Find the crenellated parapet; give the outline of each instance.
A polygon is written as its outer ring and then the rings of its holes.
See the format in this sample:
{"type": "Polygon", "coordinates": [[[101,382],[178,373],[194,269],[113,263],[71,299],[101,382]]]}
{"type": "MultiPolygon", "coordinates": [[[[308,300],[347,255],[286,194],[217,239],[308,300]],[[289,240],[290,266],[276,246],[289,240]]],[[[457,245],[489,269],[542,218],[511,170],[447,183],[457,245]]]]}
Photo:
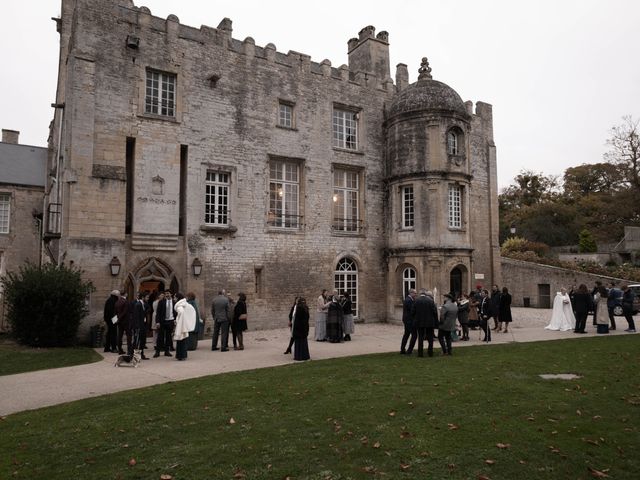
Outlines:
{"type": "Polygon", "coordinates": [[[164,32],[168,37],[190,41],[203,45],[213,45],[227,49],[235,53],[251,58],[260,59],[304,72],[356,84],[365,87],[393,92],[394,84],[389,72],[388,32],[382,31],[376,35],[374,26],[367,26],[360,30],[357,38],[353,38],[348,41],[349,63],[336,68],[331,66],[331,62],[326,59],[319,62],[312,61],[309,55],[291,50],[286,53],[279,52],[273,42],[260,47],[251,36],[241,41],[232,37],[233,30],[231,18],[223,18],[216,28],[205,25],[197,28],[181,24],[178,17],[172,14],[165,19],[154,16],[149,8],[144,6],[136,7],[132,2],[124,0],[117,8],[119,16],[138,30],[138,38],[141,43],[138,48],[144,48],[144,40],[141,34],[143,30],[151,30],[157,32],[164,32]]]}

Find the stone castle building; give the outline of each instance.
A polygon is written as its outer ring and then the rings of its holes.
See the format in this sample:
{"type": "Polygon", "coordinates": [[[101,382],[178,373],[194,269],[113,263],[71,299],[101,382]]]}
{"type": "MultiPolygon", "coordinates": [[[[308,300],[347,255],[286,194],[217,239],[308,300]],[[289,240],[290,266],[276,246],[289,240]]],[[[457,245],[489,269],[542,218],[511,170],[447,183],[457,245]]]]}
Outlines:
{"type": "Polygon", "coordinates": [[[388,34],[367,26],[348,42],[348,65],[334,67],[328,59],[317,63],[298,51],[279,52],[273,44],[258,47],[252,38],[233,39],[231,20],[224,18],[217,28],[182,26],[175,15],[162,19],[129,0],[63,0],[57,27],[60,34],[60,57],[55,117],[51,127],[45,241],[53,260],[79,264],[97,289],[90,300],[92,315],[87,324],[98,323],[108,291],[122,287],[130,293],[161,288],[195,293],[205,313],[220,288],[247,293],[251,328],[283,327],[293,296],[303,294],[312,307],[322,288],[351,291],[360,321],[372,322],[399,319],[403,294],[409,287],[437,288],[439,292],[468,290],[472,285],[500,282],[496,165],[490,104],[464,102],[452,88],[434,79],[425,58],[417,81],[410,84],[407,66],[400,63],[391,79],[388,34]]]}

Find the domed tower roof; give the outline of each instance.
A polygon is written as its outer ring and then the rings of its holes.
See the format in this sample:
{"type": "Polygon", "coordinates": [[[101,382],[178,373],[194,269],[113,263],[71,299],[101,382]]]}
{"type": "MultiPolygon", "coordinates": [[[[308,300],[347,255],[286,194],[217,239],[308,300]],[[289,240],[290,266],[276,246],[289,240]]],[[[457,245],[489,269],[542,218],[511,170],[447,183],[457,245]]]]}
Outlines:
{"type": "Polygon", "coordinates": [[[418,81],[410,85],[399,93],[391,104],[387,115],[391,117],[405,113],[423,111],[448,111],[458,113],[464,116],[468,116],[467,110],[464,103],[458,93],[446,84],[432,79],[431,72],[426,56],[422,61],[419,71],[419,76],[418,81]]]}

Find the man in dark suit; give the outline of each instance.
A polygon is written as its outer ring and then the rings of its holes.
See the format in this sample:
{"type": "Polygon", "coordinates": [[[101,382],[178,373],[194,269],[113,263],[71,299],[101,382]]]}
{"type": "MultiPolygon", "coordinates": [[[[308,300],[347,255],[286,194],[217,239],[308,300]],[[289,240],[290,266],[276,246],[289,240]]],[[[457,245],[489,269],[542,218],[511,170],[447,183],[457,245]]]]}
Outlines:
{"type": "Polygon", "coordinates": [[[497,285],[493,285],[490,299],[491,307],[491,316],[494,321],[494,330],[500,331],[499,326],[499,310],[501,294],[499,289],[497,285]]]}
{"type": "Polygon", "coordinates": [[[414,344],[417,333],[417,331],[414,325],[412,317],[412,309],[415,299],[417,293],[415,289],[410,289],[403,303],[403,312],[402,319],[404,327],[404,332],[401,343],[401,349],[400,353],[403,354],[407,353],[411,354],[411,351],[406,352],[405,348],[410,336],[414,344]]]}
{"type": "MultiPolygon", "coordinates": [[[[137,299],[130,304],[131,314],[131,325],[133,333],[133,340],[134,338],[133,347],[135,349],[139,349],[141,353],[141,359],[145,360],[149,358],[144,355],[144,348],[146,341],[146,307],[144,303],[144,293],[139,293],[137,299]]],[[[129,354],[133,354],[133,350],[129,354]]]]}
{"type": "Polygon", "coordinates": [[[484,331],[485,337],[483,341],[491,342],[491,331],[490,327],[488,323],[493,314],[493,310],[488,290],[482,290],[482,296],[481,301],[479,306],[480,328],[484,331]]]}
{"type": "MultiPolygon", "coordinates": [[[[433,294],[425,289],[421,289],[419,297],[415,301],[412,307],[412,316],[414,324],[417,329],[418,343],[418,356],[423,358],[423,345],[425,336],[428,342],[428,356],[433,357],[434,330],[438,324],[438,312],[433,299],[433,294]]],[[[412,337],[407,353],[413,350],[415,342],[415,337],[412,337]]]]}
{"type": "Polygon", "coordinates": [[[164,355],[170,357],[173,355],[169,352],[172,346],[172,332],[174,325],[174,321],[175,317],[173,307],[172,293],[169,290],[164,293],[164,300],[161,299],[158,303],[158,307],[156,315],[156,322],[159,326],[155,351],[154,358],[159,357],[161,350],[164,350],[164,355]]]}

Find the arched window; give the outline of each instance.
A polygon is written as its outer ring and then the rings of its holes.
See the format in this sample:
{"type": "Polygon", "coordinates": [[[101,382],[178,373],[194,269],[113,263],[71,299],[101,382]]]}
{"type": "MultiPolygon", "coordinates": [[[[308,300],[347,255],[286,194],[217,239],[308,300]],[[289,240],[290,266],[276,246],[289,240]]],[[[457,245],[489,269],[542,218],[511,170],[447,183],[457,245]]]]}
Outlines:
{"type": "Polygon", "coordinates": [[[354,318],[358,318],[358,278],[357,265],[353,259],[346,257],[338,261],[334,275],[334,287],[341,295],[345,290],[349,293],[352,303],[352,307],[354,318]]]}
{"type": "Polygon", "coordinates": [[[409,267],[403,270],[403,299],[406,297],[411,289],[416,289],[416,272],[413,268],[409,267]]]}
{"type": "Polygon", "coordinates": [[[451,130],[447,133],[447,153],[450,155],[459,155],[458,140],[458,135],[455,131],[451,130]]]}

